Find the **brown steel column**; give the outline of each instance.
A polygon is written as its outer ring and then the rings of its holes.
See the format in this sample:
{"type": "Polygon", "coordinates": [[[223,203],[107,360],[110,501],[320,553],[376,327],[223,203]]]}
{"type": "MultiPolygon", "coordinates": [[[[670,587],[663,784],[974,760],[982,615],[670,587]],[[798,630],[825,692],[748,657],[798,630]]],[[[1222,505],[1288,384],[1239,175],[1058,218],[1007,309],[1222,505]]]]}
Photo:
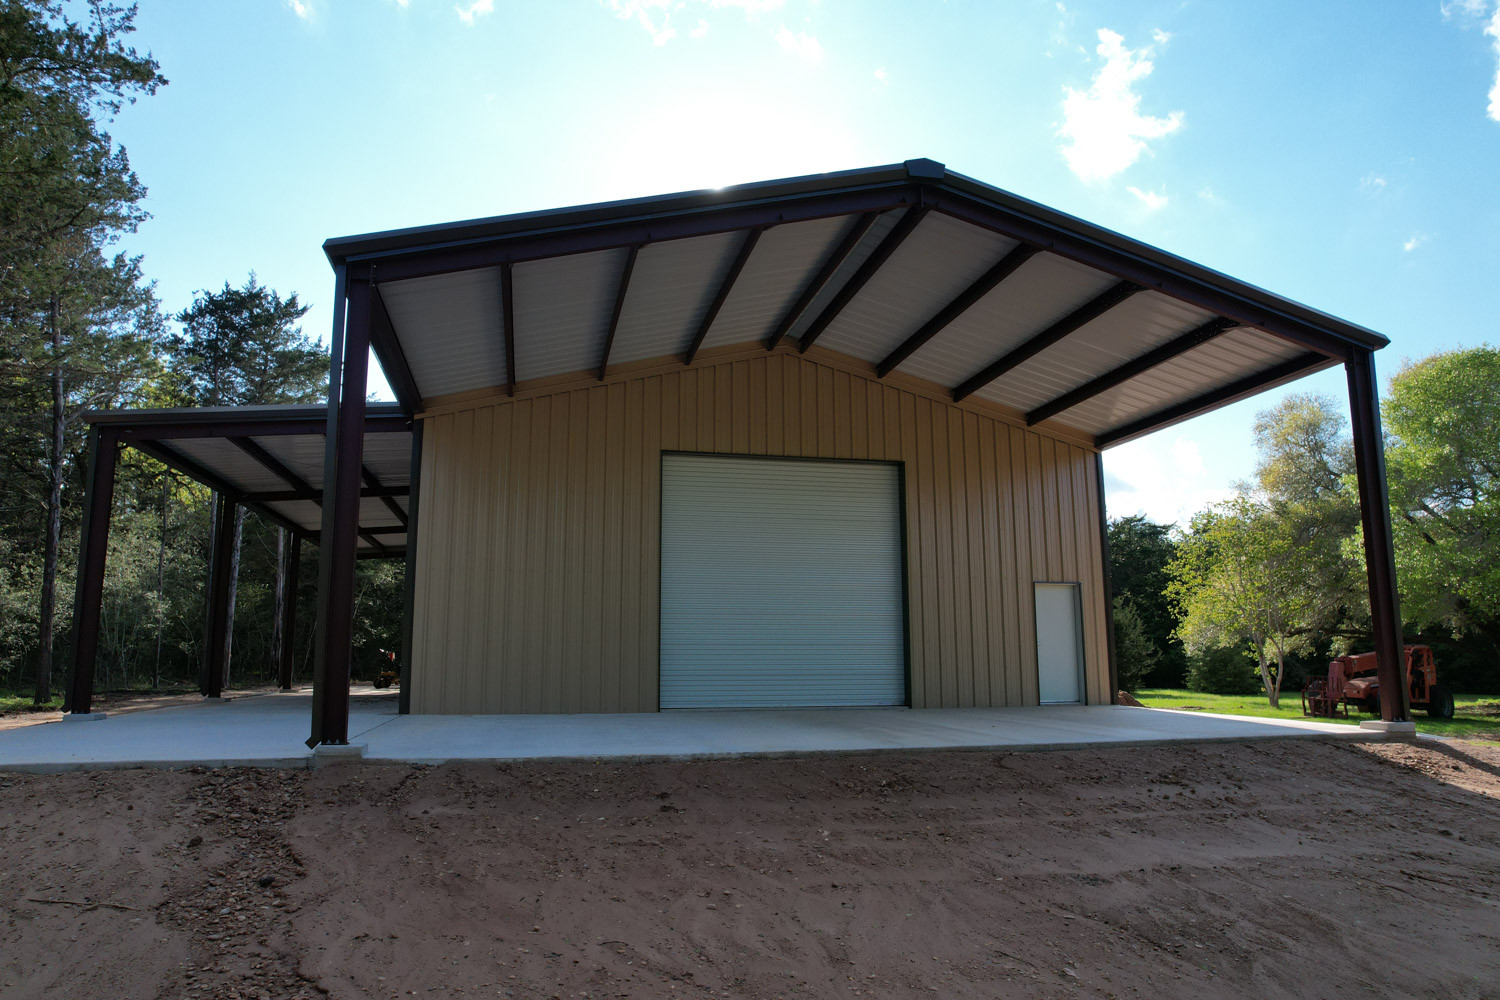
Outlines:
{"type": "MultiPolygon", "coordinates": [[[[321,744],[342,745],[348,742],[348,716],[354,581],[357,553],[363,434],[373,290],[368,279],[347,281],[347,301],[342,303],[348,316],[340,338],[336,322],[336,341],[331,371],[328,431],[325,452],[322,517],[319,545],[320,561],[317,634],[315,644],[313,716],[309,747],[321,744]]],[[[338,285],[345,285],[341,268],[338,285]]]]}
{"type": "Polygon", "coordinates": [[[283,571],[283,602],[281,628],[281,646],[278,652],[278,682],[280,690],[291,690],[295,651],[296,614],[302,540],[300,534],[288,532],[286,540],[287,549],[283,571]]]}
{"type": "Polygon", "coordinates": [[[407,527],[403,589],[403,616],[401,637],[400,686],[398,701],[398,714],[410,714],[415,592],[417,580],[417,552],[419,517],[420,472],[422,457],[423,422],[415,419],[412,426],[412,443],[407,510],[407,527]]]}
{"type": "Polygon", "coordinates": [[[1118,701],[1119,684],[1118,653],[1115,638],[1112,574],[1106,506],[1105,483],[1102,453],[1096,452],[1095,457],[1101,552],[1102,585],[1107,636],[1107,645],[1109,688],[1106,704],[1115,705],[1118,701]]]}
{"type": "Polygon", "coordinates": [[[1382,718],[1386,721],[1407,721],[1410,717],[1409,698],[1384,457],[1384,441],[1379,410],[1378,387],[1372,351],[1354,348],[1346,365],[1371,614],[1380,689],[1382,718]]]}
{"type": "Polygon", "coordinates": [[[236,503],[224,493],[216,492],[213,496],[212,530],[204,653],[200,670],[200,691],[206,697],[221,697],[226,669],[226,641],[232,628],[228,613],[233,561],[233,544],[236,503]]]}
{"type": "Polygon", "coordinates": [[[84,504],[84,512],[73,621],[73,652],[64,698],[64,711],[76,714],[90,714],[93,689],[103,586],[113,494],[118,443],[115,433],[97,427],[90,429],[88,455],[89,475],[84,504]]]}

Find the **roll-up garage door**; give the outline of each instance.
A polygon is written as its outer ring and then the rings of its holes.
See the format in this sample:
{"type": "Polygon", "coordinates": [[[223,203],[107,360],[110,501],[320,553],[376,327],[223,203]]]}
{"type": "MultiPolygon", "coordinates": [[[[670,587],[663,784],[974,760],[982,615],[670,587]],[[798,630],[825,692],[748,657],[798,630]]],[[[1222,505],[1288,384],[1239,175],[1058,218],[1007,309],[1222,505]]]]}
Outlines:
{"type": "Polygon", "coordinates": [[[900,705],[906,702],[899,468],[893,464],[664,454],[662,476],[660,707],[665,708],[900,705]]]}

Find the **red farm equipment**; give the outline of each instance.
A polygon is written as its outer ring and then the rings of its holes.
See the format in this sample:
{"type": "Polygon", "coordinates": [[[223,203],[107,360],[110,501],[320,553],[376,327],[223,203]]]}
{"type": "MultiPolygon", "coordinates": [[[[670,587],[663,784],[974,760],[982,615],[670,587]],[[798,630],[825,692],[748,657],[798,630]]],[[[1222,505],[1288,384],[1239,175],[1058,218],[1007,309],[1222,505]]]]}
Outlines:
{"type": "MultiPolygon", "coordinates": [[[[1338,657],[1329,662],[1327,677],[1312,677],[1302,689],[1303,714],[1312,716],[1333,717],[1341,710],[1347,718],[1349,703],[1379,716],[1380,710],[1376,654],[1371,652],[1338,657]]],[[[1407,645],[1405,649],[1405,663],[1410,705],[1414,709],[1425,709],[1430,718],[1451,719],[1454,713],[1453,694],[1436,680],[1436,670],[1431,648],[1424,645],[1407,645]]]]}

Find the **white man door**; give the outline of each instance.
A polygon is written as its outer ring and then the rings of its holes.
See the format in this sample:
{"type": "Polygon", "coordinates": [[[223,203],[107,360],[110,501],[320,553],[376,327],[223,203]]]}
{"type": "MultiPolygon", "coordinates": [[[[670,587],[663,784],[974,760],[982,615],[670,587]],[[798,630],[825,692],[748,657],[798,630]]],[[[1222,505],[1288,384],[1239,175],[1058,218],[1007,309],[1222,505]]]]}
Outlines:
{"type": "Polygon", "coordinates": [[[1039,699],[1042,704],[1074,704],[1083,702],[1083,653],[1081,631],[1081,613],[1078,584],[1070,583],[1035,583],[1035,605],[1039,699]]]}

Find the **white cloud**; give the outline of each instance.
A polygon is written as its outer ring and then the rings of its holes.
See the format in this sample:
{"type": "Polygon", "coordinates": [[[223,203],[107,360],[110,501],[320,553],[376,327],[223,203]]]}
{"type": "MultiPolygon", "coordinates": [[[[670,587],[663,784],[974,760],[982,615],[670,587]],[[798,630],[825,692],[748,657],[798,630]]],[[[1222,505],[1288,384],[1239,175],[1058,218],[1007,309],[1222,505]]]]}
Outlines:
{"type": "Polygon", "coordinates": [[[1430,240],[1430,235],[1423,233],[1415,233],[1401,244],[1404,251],[1410,253],[1430,240]]]}
{"type": "Polygon", "coordinates": [[[1360,179],[1360,187],[1361,191],[1367,194],[1377,194],[1387,186],[1387,180],[1382,176],[1378,175],[1373,172],[1369,172],[1360,179]]]}
{"type": "Polygon", "coordinates": [[[1496,122],[1500,122],[1500,4],[1496,8],[1484,30],[1486,35],[1490,36],[1493,40],[1493,47],[1497,62],[1495,79],[1488,93],[1488,105],[1487,112],[1489,117],[1496,122]]]}
{"type": "Polygon", "coordinates": [[[307,19],[312,16],[312,9],[310,3],[305,3],[300,0],[288,0],[287,6],[300,18],[307,19]]]}
{"type": "Polygon", "coordinates": [[[875,69],[873,74],[877,88],[883,89],[889,85],[889,74],[886,67],[882,66],[875,69]]]}
{"type": "MultiPolygon", "coordinates": [[[[1061,149],[1073,173],[1087,181],[1110,178],[1132,165],[1148,150],[1147,141],[1162,138],[1182,125],[1183,113],[1175,110],[1164,117],[1145,115],[1140,112],[1140,95],[1132,88],[1152,72],[1154,49],[1148,45],[1132,51],[1124,46],[1122,36],[1107,29],[1099,29],[1097,52],[1105,62],[1095,73],[1087,91],[1066,87],[1063,105],[1064,122],[1058,133],[1065,141],[1061,149]]],[[[1157,31],[1157,45],[1169,37],[1157,31]]]]}
{"type": "Polygon", "coordinates": [[[1139,200],[1148,211],[1155,211],[1165,206],[1168,202],[1168,196],[1163,193],[1148,191],[1132,185],[1126,189],[1139,200]]]}
{"type": "Polygon", "coordinates": [[[809,62],[817,63],[822,60],[824,53],[823,48],[816,38],[803,32],[794,33],[784,26],[775,35],[776,41],[783,50],[798,56],[809,62]]]}
{"type": "Polygon", "coordinates": [[[494,0],[473,0],[468,6],[456,5],[455,10],[461,20],[470,25],[474,24],[476,16],[489,14],[493,12],[494,6],[494,0]]]}
{"type": "Polygon", "coordinates": [[[1209,472],[1197,440],[1179,435],[1169,443],[1149,437],[1121,445],[1103,453],[1106,473],[1108,515],[1112,518],[1142,513],[1157,523],[1174,523],[1185,526],[1193,514],[1234,494],[1230,486],[1211,486],[1206,482],[1218,476],[1209,472]]]}
{"type": "Polygon", "coordinates": [[[1487,115],[1492,121],[1500,122],[1500,2],[1491,9],[1491,0],[1444,0],[1439,4],[1444,20],[1457,20],[1466,30],[1482,23],[1484,35],[1492,39],[1492,47],[1496,60],[1496,67],[1494,80],[1487,94],[1487,115]]]}
{"type": "MultiPolygon", "coordinates": [[[[692,7],[713,10],[740,9],[749,21],[762,13],[780,9],[785,0],[601,0],[619,19],[635,21],[649,34],[656,45],[664,45],[677,36],[677,30],[671,23],[674,12],[682,11],[692,7]]],[[[698,26],[689,31],[689,37],[702,38],[709,29],[708,22],[700,17],[698,26]]]]}

